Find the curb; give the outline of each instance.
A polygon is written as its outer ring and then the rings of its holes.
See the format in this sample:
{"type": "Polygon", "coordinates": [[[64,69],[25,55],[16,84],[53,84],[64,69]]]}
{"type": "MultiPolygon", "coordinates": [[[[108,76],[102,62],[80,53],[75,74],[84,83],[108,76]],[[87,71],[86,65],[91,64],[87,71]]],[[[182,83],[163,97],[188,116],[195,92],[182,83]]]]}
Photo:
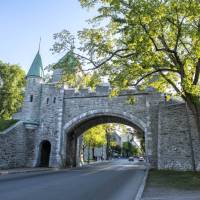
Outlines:
{"type": "Polygon", "coordinates": [[[36,170],[30,170],[32,169],[28,170],[14,171],[5,171],[7,170],[3,171],[0,171],[0,176],[2,176],[12,174],[23,174],[31,172],[41,172],[52,171],[57,171],[54,169],[49,168],[51,169],[39,169],[41,170],[37,169],[39,170],[34,169],[36,170]]]}
{"type": "Polygon", "coordinates": [[[95,165],[102,164],[110,162],[110,160],[106,160],[104,161],[99,161],[88,163],[82,165],[81,167],[95,165]]]}
{"type": "MultiPolygon", "coordinates": [[[[11,174],[23,174],[31,172],[45,172],[49,171],[53,172],[58,171],[62,171],[62,169],[58,168],[43,168],[45,169],[39,168],[41,169],[37,168],[39,169],[35,168],[30,168],[32,169],[25,169],[17,170],[17,169],[12,171],[10,170],[0,170],[0,177],[3,176],[11,174]]],[[[104,164],[102,163],[107,163],[110,161],[102,161],[100,162],[95,162],[87,164],[81,165],[83,166],[75,167],[78,168],[87,167],[93,165],[102,164],[100,163],[104,164]]],[[[65,168],[67,169],[63,169],[66,170],[73,169],[71,168],[65,168]]]]}
{"type": "Polygon", "coordinates": [[[148,175],[149,171],[149,167],[148,166],[145,172],[145,175],[139,188],[136,196],[135,200],[141,200],[142,198],[143,193],[145,188],[146,182],[148,175]]]}

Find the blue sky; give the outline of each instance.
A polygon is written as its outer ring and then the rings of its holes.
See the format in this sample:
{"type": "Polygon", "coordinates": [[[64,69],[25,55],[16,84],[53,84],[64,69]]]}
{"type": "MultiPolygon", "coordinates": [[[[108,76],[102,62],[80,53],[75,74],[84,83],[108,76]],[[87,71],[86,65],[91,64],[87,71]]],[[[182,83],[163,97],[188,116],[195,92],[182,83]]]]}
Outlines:
{"type": "Polygon", "coordinates": [[[0,60],[14,64],[19,64],[27,71],[29,68],[38,49],[38,46],[40,35],[42,39],[41,46],[41,54],[44,66],[48,66],[47,65],[58,60],[59,56],[53,56],[49,50],[53,44],[53,33],[59,32],[64,29],[68,30],[72,33],[76,33],[76,31],[80,30],[87,25],[86,20],[94,15],[94,11],[89,12],[85,9],[81,8],[80,4],[78,0],[0,0],[0,28],[1,26],[0,35],[0,60]]]}

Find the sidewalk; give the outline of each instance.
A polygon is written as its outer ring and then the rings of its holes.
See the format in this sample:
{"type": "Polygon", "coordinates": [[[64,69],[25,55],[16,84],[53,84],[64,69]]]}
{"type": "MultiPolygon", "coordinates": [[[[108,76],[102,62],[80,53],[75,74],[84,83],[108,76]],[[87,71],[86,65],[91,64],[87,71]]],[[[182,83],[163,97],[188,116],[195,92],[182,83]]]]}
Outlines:
{"type": "MultiPolygon", "coordinates": [[[[33,168],[16,168],[10,169],[0,170],[0,176],[11,174],[27,173],[30,172],[40,172],[51,171],[64,170],[71,169],[69,168],[62,169],[54,168],[48,168],[37,167],[33,168]]],[[[82,166],[78,166],[77,168],[82,167],[86,167],[88,166],[103,163],[101,164],[106,163],[110,161],[95,161],[97,162],[92,162],[88,164],[88,163],[83,164],[82,166]]]]}
{"type": "Polygon", "coordinates": [[[147,187],[144,192],[142,200],[200,200],[200,191],[194,190],[188,191],[190,190],[183,190],[170,188],[156,187],[147,187]]]}
{"type": "Polygon", "coordinates": [[[52,168],[15,168],[13,169],[0,170],[0,176],[11,174],[26,173],[31,172],[35,172],[50,171],[54,171],[58,169],[52,168]]]}

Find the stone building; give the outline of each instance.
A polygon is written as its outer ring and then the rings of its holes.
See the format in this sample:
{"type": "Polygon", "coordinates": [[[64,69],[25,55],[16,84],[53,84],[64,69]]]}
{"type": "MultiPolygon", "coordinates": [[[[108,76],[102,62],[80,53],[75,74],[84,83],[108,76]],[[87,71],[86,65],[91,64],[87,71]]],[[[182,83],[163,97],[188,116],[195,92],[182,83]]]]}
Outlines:
{"type": "MultiPolygon", "coordinates": [[[[0,134],[0,168],[27,167],[35,167],[40,166],[59,167],[74,166],[78,165],[79,161],[77,157],[77,138],[85,131],[93,126],[103,123],[121,123],[137,129],[139,133],[144,135],[145,139],[145,151],[147,159],[151,166],[156,168],[163,169],[191,170],[192,166],[191,153],[191,145],[188,133],[192,132],[192,144],[194,148],[196,165],[200,171],[200,146],[197,137],[197,131],[192,114],[186,107],[185,102],[172,101],[169,103],[165,103],[162,95],[151,89],[144,91],[140,91],[132,89],[121,92],[117,97],[109,98],[110,87],[98,86],[94,92],[84,89],[77,92],[73,89],[66,89],[63,87],[58,87],[57,82],[61,78],[62,69],[54,69],[53,78],[48,84],[44,82],[43,78],[42,59],[38,51],[25,80],[27,81],[24,102],[21,112],[14,116],[20,121],[0,134]],[[130,104],[127,99],[132,95],[137,99],[134,105],[130,104]]],[[[71,64],[74,58],[71,51],[64,56],[69,60],[67,66],[71,64]]]]}

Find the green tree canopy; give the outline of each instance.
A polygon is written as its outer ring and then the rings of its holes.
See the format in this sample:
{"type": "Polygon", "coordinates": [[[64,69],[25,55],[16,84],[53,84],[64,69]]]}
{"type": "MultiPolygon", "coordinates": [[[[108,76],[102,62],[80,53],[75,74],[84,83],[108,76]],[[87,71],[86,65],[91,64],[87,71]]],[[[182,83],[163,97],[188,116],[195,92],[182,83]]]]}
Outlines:
{"type": "Polygon", "coordinates": [[[13,114],[21,107],[23,99],[23,90],[25,82],[25,72],[17,65],[11,65],[0,61],[0,79],[2,80],[2,84],[0,87],[0,119],[7,119],[11,118],[12,114],[13,114]]]}
{"type": "MultiPolygon", "coordinates": [[[[141,89],[148,86],[152,86],[162,92],[169,92],[181,96],[187,103],[195,117],[200,136],[200,111],[199,107],[200,87],[199,75],[200,73],[200,4],[199,0],[79,0],[82,6],[88,8],[93,8],[98,10],[99,15],[89,21],[93,26],[77,33],[81,44],[78,52],[74,47],[74,53],[82,62],[86,66],[85,73],[93,71],[100,77],[107,77],[116,93],[120,90],[128,88],[130,86],[137,86],[141,89]]],[[[57,39],[60,49],[52,48],[57,52],[62,50],[66,50],[67,39],[63,37],[66,31],[62,31],[57,39]]]]}
{"type": "Polygon", "coordinates": [[[91,128],[86,131],[83,136],[83,141],[86,146],[91,147],[99,147],[106,144],[106,136],[105,138],[106,133],[105,126],[103,125],[98,125],[96,126],[91,128]]]}
{"type": "Polygon", "coordinates": [[[137,154],[137,156],[142,155],[143,151],[142,153],[141,149],[138,149],[140,148],[135,146],[129,141],[125,142],[123,142],[122,151],[123,155],[127,157],[130,156],[134,156],[132,155],[136,156],[137,154]]]}

